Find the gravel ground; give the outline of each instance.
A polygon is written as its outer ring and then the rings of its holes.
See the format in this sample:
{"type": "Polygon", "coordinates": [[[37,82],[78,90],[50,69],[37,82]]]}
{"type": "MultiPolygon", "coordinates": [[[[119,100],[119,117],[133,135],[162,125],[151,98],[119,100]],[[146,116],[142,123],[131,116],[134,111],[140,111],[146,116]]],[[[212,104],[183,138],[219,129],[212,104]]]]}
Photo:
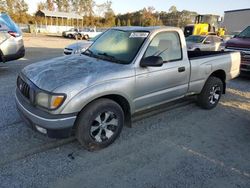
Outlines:
{"type": "Polygon", "coordinates": [[[133,122],[133,127],[124,129],[119,139],[109,147],[103,150],[91,153],[86,151],[72,138],[63,140],[49,139],[27,128],[18,115],[14,103],[14,93],[17,73],[25,66],[36,61],[61,56],[63,47],[75,41],[53,37],[25,37],[25,44],[27,51],[25,58],[17,61],[10,62],[0,68],[0,140],[1,146],[0,155],[0,187],[89,187],[139,187],[143,188],[178,187],[228,187],[250,187],[250,103],[250,78],[238,78],[229,82],[227,91],[217,108],[209,111],[200,109],[195,103],[184,103],[173,109],[169,109],[149,117],[144,117],[133,122]]]}

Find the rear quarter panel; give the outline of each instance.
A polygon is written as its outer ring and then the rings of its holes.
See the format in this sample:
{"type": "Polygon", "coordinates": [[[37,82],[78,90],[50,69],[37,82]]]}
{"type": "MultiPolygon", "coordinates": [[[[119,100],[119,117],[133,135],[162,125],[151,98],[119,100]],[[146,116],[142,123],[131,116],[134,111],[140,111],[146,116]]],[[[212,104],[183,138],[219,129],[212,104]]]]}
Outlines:
{"type": "Polygon", "coordinates": [[[234,53],[228,53],[220,55],[203,57],[201,58],[196,58],[190,60],[191,66],[191,73],[190,80],[189,93],[196,93],[194,94],[200,93],[206,81],[210,75],[216,71],[221,70],[225,71],[226,77],[226,81],[234,78],[238,76],[240,72],[240,53],[236,52],[232,52],[234,53]]]}

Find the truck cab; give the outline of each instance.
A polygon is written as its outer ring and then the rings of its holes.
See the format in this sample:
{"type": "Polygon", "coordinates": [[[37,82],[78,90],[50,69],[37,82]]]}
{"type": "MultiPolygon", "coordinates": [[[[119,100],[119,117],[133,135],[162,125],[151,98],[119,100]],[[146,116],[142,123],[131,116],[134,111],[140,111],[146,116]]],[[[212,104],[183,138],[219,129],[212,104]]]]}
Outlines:
{"type": "Polygon", "coordinates": [[[236,35],[231,39],[226,42],[225,46],[225,50],[228,51],[236,51],[241,52],[241,74],[245,74],[249,75],[250,73],[250,26],[248,26],[248,27],[237,35],[236,35]]]}

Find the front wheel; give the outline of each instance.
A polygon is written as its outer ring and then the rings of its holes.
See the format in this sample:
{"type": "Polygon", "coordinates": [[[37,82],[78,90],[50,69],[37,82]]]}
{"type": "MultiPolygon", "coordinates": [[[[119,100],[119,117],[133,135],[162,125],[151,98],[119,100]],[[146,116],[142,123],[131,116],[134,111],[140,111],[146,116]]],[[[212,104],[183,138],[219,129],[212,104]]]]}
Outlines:
{"type": "Polygon", "coordinates": [[[78,140],[82,145],[85,148],[90,151],[98,150],[106,147],[113,143],[120,134],[121,131],[124,124],[124,114],[122,109],[119,104],[109,99],[103,99],[99,99],[89,104],[79,115],[78,119],[76,122],[77,131],[76,129],[76,136],[78,140]]]}
{"type": "Polygon", "coordinates": [[[217,106],[218,103],[221,97],[223,89],[223,83],[220,78],[214,77],[209,77],[197,99],[198,105],[205,109],[211,109],[217,106]]]}

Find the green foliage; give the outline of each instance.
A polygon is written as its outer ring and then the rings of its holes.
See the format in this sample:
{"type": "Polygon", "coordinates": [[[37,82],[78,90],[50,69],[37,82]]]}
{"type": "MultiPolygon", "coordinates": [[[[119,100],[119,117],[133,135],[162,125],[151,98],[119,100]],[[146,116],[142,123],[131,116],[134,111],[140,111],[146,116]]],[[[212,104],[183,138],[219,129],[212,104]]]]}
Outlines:
{"type": "MultiPolygon", "coordinates": [[[[142,26],[149,26],[164,25],[182,27],[192,22],[197,13],[185,10],[179,12],[175,6],[170,7],[168,12],[159,12],[155,11],[154,7],[149,7],[135,12],[115,15],[112,9],[112,1],[107,1],[101,4],[96,4],[94,0],[42,0],[38,5],[38,10],[42,10],[46,9],[51,11],[55,11],[76,12],[83,16],[83,22],[79,25],[88,26],[106,27],[119,26],[129,26],[133,25],[142,26]]],[[[12,18],[15,22],[20,23],[34,23],[36,22],[42,24],[46,23],[45,19],[33,16],[27,14],[28,6],[25,0],[0,0],[0,12],[7,12],[12,18]]],[[[59,25],[66,24],[68,21],[57,21],[53,19],[53,23],[59,23],[59,25]]],[[[76,24],[76,21],[74,21],[69,25],[76,24]]]]}
{"type": "Polygon", "coordinates": [[[126,22],[124,18],[121,23],[121,26],[126,26],[126,22]]]}
{"type": "Polygon", "coordinates": [[[8,13],[13,20],[18,23],[28,23],[29,19],[30,19],[28,13],[27,15],[28,8],[28,4],[23,0],[0,0],[0,11],[8,13]]]}
{"type": "Polygon", "coordinates": [[[116,26],[120,27],[121,26],[121,22],[119,18],[117,20],[116,26]]]}
{"type": "Polygon", "coordinates": [[[129,18],[127,21],[127,26],[131,26],[131,23],[129,18]]]}

